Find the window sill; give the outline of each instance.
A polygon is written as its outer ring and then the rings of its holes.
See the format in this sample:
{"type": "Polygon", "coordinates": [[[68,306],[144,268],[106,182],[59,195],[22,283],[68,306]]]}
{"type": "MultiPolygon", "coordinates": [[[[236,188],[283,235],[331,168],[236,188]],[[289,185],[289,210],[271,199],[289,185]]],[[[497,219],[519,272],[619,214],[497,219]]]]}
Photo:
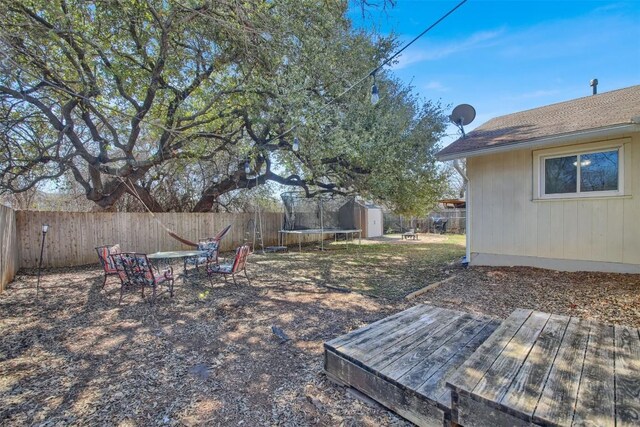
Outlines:
{"type": "Polygon", "coordinates": [[[608,196],[580,196],[568,197],[546,198],[535,198],[530,201],[535,202],[546,202],[569,201],[577,201],[600,200],[610,200],[627,199],[631,199],[633,195],[610,195],[608,196]]]}

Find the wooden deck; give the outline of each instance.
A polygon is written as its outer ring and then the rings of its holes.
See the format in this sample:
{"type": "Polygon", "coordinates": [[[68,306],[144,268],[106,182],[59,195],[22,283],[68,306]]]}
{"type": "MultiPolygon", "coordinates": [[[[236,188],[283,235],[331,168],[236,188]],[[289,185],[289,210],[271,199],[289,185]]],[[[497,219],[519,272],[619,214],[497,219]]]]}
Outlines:
{"type": "Polygon", "coordinates": [[[452,390],[453,407],[452,416],[454,421],[466,426],[539,425],[564,426],[576,425],[609,426],[640,426],[640,337],[639,330],[623,326],[610,326],[576,318],[518,309],[508,318],[446,382],[452,390]]]}
{"type": "Polygon", "coordinates": [[[451,417],[451,392],[446,386],[446,379],[498,328],[499,322],[486,317],[425,305],[419,305],[325,343],[325,371],[330,378],[340,383],[353,387],[407,419],[421,426],[441,426],[449,424],[451,417]]]}

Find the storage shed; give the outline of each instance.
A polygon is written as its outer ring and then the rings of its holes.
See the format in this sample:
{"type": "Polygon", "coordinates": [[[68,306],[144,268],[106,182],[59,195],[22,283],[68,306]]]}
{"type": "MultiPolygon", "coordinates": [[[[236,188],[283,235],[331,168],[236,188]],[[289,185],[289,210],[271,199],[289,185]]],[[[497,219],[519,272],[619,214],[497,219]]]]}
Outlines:
{"type": "Polygon", "coordinates": [[[356,219],[357,228],[362,228],[362,237],[367,238],[381,237],[384,233],[383,222],[383,212],[381,207],[373,204],[360,202],[356,201],[354,212],[356,219]]]}

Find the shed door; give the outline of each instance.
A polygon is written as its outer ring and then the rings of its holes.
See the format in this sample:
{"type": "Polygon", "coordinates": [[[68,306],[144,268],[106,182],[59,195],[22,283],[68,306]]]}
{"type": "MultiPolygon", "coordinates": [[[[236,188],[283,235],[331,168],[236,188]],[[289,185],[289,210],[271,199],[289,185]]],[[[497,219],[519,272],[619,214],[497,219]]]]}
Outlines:
{"type": "Polygon", "coordinates": [[[383,217],[381,209],[373,208],[369,208],[367,212],[367,220],[368,218],[367,227],[367,237],[379,237],[383,235],[383,217]]]}

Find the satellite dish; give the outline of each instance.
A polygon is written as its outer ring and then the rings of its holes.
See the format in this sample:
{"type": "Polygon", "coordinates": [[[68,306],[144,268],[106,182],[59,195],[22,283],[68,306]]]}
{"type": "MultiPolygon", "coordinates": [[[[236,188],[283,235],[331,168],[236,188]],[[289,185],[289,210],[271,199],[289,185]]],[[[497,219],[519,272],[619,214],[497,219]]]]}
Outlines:
{"type": "Polygon", "coordinates": [[[452,113],[449,117],[452,122],[462,131],[463,137],[465,136],[464,127],[469,124],[475,119],[476,115],[475,108],[468,104],[460,104],[453,109],[452,113]]]}
{"type": "Polygon", "coordinates": [[[450,116],[451,121],[458,125],[465,126],[469,124],[475,119],[476,113],[475,108],[468,104],[462,104],[455,107],[450,116]]]}

